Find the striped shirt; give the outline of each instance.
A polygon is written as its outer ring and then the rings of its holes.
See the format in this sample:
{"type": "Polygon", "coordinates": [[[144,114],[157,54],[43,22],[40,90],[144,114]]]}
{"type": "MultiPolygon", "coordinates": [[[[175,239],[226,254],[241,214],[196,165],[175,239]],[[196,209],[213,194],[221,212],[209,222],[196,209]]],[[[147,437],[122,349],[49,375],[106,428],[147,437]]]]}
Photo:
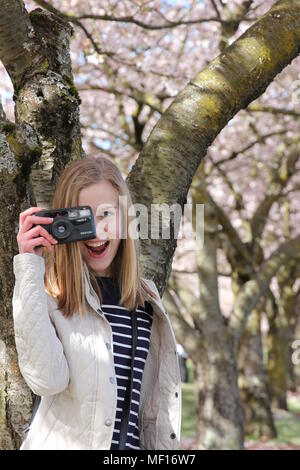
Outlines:
{"type": "MultiPolygon", "coordinates": [[[[127,383],[129,386],[129,375],[131,367],[132,339],[132,331],[130,311],[126,308],[120,305],[120,291],[117,280],[111,277],[97,277],[97,281],[100,287],[102,295],[102,303],[101,307],[104,314],[111,326],[113,338],[113,354],[115,370],[117,382],[117,406],[115,422],[111,446],[111,450],[118,449],[121,419],[123,408],[125,394],[127,383]]],[[[145,308],[139,305],[136,311],[138,328],[136,350],[134,361],[132,398],[131,400],[127,439],[125,449],[129,449],[136,450],[140,448],[138,421],[141,382],[145,364],[149,349],[153,310],[151,304],[146,301],[145,308]]]]}

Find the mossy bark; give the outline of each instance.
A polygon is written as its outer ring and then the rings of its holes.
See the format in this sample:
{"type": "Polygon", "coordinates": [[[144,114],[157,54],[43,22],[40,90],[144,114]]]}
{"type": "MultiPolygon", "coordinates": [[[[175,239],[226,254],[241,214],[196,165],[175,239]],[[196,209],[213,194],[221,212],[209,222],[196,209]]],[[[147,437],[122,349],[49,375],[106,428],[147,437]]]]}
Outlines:
{"type": "Polygon", "coordinates": [[[23,425],[30,419],[34,396],[20,374],[15,346],[12,313],[12,295],[14,287],[13,258],[18,252],[16,236],[19,229],[19,213],[31,206],[50,207],[56,180],[64,166],[73,159],[82,157],[79,118],[79,107],[80,101],[73,83],[69,47],[69,41],[72,30],[68,24],[41,10],[35,10],[29,16],[22,1],[10,0],[2,0],[0,11],[0,58],[11,78],[14,88],[15,112],[15,123],[8,122],[0,105],[0,214],[2,222],[0,230],[0,409],[0,449],[18,449],[23,439],[23,425]]]}
{"type": "Polygon", "coordinates": [[[260,318],[260,309],[254,309],[248,319],[247,325],[240,343],[238,355],[238,363],[239,377],[238,381],[244,413],[244,418],[245,434],[250,435],[254,435],[259,439],[271,439],[277,436],[270,404],[270,400],[267,379],[266,370],[263,357],[260,318]]]}
{"type": "Polygon", "coordinates": [[[287,348],[286,339],[282,335],[282,330],[278,325],[276,320],[269,322],[269,329],[267,341],[268,349],[268,360],[267,365],[269,389],[270,390],[271,402],[275,407],[287,410],[287,401],[286,397],[287,385],[287,373],[286,369],[287,363],[287,348]]]}
{"type": "Polygon", "coordinates": [[[293,286],[298,277],[297,260],[293,260],[285,266],[281,267],[277,275],[279,291],[278,303],[274,297],[268,299],[267,309],[269,325],[268,337],[267,338],[268,356],[267,367],[269,387],[272,405],[278,408],[287,409],[287,402],[286,393],[289,388],[295,387],[294,378],[289,376],[289,370],[293,369],[292,358],[292,350],[291,345],[293,341],[297,321],[298,313],[296,307],[296,300],[293,286]]]}

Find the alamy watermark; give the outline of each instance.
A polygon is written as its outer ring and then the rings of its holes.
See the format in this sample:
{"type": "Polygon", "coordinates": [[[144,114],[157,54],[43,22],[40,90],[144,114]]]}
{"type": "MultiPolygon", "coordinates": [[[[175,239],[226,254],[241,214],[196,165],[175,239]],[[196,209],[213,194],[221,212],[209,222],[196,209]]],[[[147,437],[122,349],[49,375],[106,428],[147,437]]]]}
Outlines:
{"type": "Polygon", "coordinates": [[[128,205],[127,196],[119,196],[119,206],[117,207],[112,204],[101,204],[97,206],[95,217],[96,221],[96,234],[99,239],[103,239],[103,234],[105,231],[109,233],[110,238],[117,238],[122,239],[127,238],[127,232],[132,239],[178,239],[195,240],[195,249],[202,249],[204,241],[204,204],[184,204],[183,211],[180,204],[176,203],[169,205],[165,203],[159,204],[151,204],[150,214],[147,206],[139,203],[128,205]],[[127,222],[127,213],[129,218],[127,222]]]}
{"type": "Polygon", "coordinates": [[[294,340],[291,346],[293,347],[291,348],[295,350],[292,355],[292,363],[295,365],[300,365],[300,339],[295,339],[297,340],[294,340]]]}
{"type": "Polygon", "coordinates": [[[291,88],[292,88],[292,103],[296,106],[300,104],[300,79],[293,81],[291,88]]]}

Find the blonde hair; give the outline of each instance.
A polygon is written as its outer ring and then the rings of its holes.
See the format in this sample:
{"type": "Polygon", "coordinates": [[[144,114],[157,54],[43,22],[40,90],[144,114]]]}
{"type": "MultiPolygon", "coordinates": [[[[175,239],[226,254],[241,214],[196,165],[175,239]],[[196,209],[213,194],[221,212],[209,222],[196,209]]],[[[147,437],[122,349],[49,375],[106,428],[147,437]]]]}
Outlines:
{"type": "MultiPolygon", "coordinates": [[[[81,253],[79,242],[70,242],[70,243],[54,245],[52,254],[43,249],[43,256],[45,260],[45,288],[49,295],[56,298],[58,302],[58,309],[62,311],[64,316],[69,317],[78,311],[81,316],[87,307],[85,296],[84,271],[84,260],[81,253]]],[[[52,203],[52,209],[78,206],[79,194],[82,189],[104,180],[108,181],[117,191],[121,196],[127,196],[127,209],[133,204],[127,184],[117,166],[107,156],[90,156],[73,162],[66,167],[61,174],[58,181],[52,203]]],[[[131,220],[127,210],[125,216],[127,220],[127,232],[125,238],[121,238],[119,247],[111,266],[111,275],[118,280],[121,294],[120,304],[131,310],[140,305],[144,307],[145,298],[142,293],[142,286],[152,296],[157,297],[154,292],[150,290],[142,278],[139,263],[139,239],[134,239],[129,236],[128,228],[131,220]]],[[[102,294],[96,278],[96,274],[87,264],[91,283],[102,305],[102,294]]]]}

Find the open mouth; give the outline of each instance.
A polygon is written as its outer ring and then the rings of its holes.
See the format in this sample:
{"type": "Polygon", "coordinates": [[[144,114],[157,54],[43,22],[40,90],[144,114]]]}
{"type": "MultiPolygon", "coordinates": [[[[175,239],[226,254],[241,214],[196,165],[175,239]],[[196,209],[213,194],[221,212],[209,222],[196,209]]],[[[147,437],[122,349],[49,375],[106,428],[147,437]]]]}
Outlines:
{"type": "Polygon", "coordinates": [[[87,249],[90,256],[94,258],[99,258],[105,256],[106,252],[108,251],[109,241],[108,241],[103,244],[103,245],[96,247],[92,247],[87,245],[87,244],[85,245],[87,249]]]}

